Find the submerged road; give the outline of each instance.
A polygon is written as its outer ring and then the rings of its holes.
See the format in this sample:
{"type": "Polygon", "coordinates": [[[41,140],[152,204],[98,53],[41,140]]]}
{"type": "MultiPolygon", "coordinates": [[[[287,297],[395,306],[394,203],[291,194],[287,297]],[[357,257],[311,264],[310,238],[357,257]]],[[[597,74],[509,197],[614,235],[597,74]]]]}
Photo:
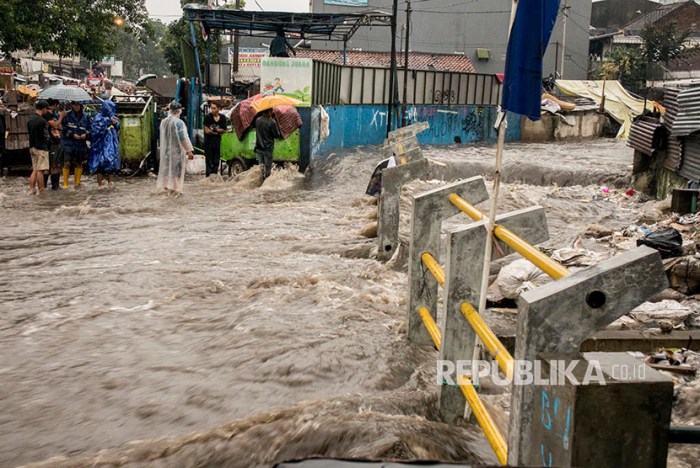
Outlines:
{"type": "MultiPolygon", "coordinates": [[[[376,216],[376,208],[362,195],[379,154],[378,148],[365,148],[321,161],[306,177],[290,169],[278,171],[262,186],[254,173],[236,183],[188,178],[184,196],[176,200],[154,194],[155,180],[140,178],[118,180],[116,190],[100,191],[89,177],[83,190],[48,192],[40,197],[27,196],[26,178],[0,178],[0,466],[15,466],[63,455],[87,464],[98,450],[115,447],[102,456],[157,466],[191,465],[264,466],[279,460],[309,455],[418,457],[495,464],[495,458],[477,427],[449,427],[435,421],[435,351],[409,345],[405,339],[406,274],[369,258],[369,242],[357,233],[376,216]],[[135,439],[145,442],[117,448],[135,439]]],[[[602,141],[583,145],[514,145],[507,154],[507,182],[502,209],[522,208],[538,202],[547,208],[555,244],[568,241],[592,222],[627,225],[639,215],[634,207],[595,198],[601,183],[624,185],[632,152],[619,142],[602,141]],[[598,184],[593,186],[554,188],[548,184],[565,171],[559,184],[598,184]]],[[[459,147],[425,149],[429,157],[444,163],[435,175],[450,179],[482,173],[494,148],[459,147]]],[[[431,188],[438,182],[417,182],[408,192],[431,188]]]]}

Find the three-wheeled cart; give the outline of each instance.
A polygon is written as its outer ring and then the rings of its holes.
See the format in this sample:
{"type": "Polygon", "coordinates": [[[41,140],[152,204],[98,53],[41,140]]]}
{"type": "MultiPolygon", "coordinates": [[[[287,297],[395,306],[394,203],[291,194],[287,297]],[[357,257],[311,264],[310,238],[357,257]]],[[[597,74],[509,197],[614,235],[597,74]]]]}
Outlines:
{"type": "MultiPolygon", "coordinates": [[[[235,132],[226,133],[222,135],[221,148],[220,152],[222,161],[221,170],[222,174],[227,172],[229,176],[240,174],[257,163],[255,151],[256,135],[256,130],[253,127],[244,133],[242,140],[239,140],[235,132]]],[[[278,163],[287,162],[293,162],[298,163],[300,155],[300,132],[298,128],[286,139],[276,139],[273,154],[273,161],[278,163]]]]}

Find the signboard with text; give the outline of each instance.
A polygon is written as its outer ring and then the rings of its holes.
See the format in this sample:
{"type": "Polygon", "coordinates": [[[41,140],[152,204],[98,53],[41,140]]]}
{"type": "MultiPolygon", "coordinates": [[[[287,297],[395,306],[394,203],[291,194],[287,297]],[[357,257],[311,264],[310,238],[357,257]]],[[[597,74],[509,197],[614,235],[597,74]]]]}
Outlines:
{"type": "Polygon", "coordinates": [[[261,61],[262,65],[261,72],[261,93],[272,92],[291,97],[300,100],[307,106],[311,106],[311,101],[313,77],[313,61],[309,59],[283,58],[263,58],[261,61]]]}

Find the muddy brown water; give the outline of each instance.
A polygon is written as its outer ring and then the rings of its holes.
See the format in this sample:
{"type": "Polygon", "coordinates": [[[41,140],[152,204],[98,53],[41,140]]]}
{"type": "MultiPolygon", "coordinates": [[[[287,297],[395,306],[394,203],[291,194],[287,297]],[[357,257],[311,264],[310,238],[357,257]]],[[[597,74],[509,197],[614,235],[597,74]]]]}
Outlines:
{"type": "MultiPolygon", "coordinates": [[[[363,148],[322,159],[306,177],[291,169],[279,170],[262,186],[255,172],[236,183],[188,177],[184,196],[174,199],[154,194],[155,181],[147,178],[119,179],[115,190],[99,191],[90,177],[81,191],[48,192],[39,197],[27,196],[27,178],[0,178],[0,466],[12,466],[48,460],[43,466],[80,466],[103,462],[119,465],[176,466],[268,466],[276,461],[312,455],[440,459],[490,464],[497,460],[476,426],[449,427],[436,421],[435,351],[409,345],[405,339],[406,273],[368,258],[371,243],[358,234],[377,211],[362,195],[374,166],[381,157],[378,148],[363,148]]],[[[501,205],[503,210],[541,204],[547,209],[554,245],[564,244],[592,222],[620,227],[636,220],[644,204],[600,198],[600,184],[624,187],[632,152],[619,142],[603,141],[578,145],[512,145],[507,154],[506,186],[501,205]],[[553,178],[562,185],[584,184],[578,187],[552,187],[553,178]]],[[[441,162],[433,177],[450,179],[484,173],[492,147],[425,148],[427,156],[441,162]]],[[[405,195],[432,187],[441,182],[425,181],[409,185],[405,195]]]]}

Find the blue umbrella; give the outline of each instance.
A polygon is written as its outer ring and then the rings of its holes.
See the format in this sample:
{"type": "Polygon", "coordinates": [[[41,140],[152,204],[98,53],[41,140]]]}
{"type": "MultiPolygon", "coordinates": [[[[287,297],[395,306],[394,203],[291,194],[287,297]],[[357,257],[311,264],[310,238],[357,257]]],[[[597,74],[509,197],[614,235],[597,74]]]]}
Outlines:
{"type": "Polygon", "coordinates": [[[39,94],[42,99],[48,99],[52,98],[61,101],[89,102],[91,99],[90,95],[83,89],[77,86],[55,85],[42,90],[39,94]]]}

